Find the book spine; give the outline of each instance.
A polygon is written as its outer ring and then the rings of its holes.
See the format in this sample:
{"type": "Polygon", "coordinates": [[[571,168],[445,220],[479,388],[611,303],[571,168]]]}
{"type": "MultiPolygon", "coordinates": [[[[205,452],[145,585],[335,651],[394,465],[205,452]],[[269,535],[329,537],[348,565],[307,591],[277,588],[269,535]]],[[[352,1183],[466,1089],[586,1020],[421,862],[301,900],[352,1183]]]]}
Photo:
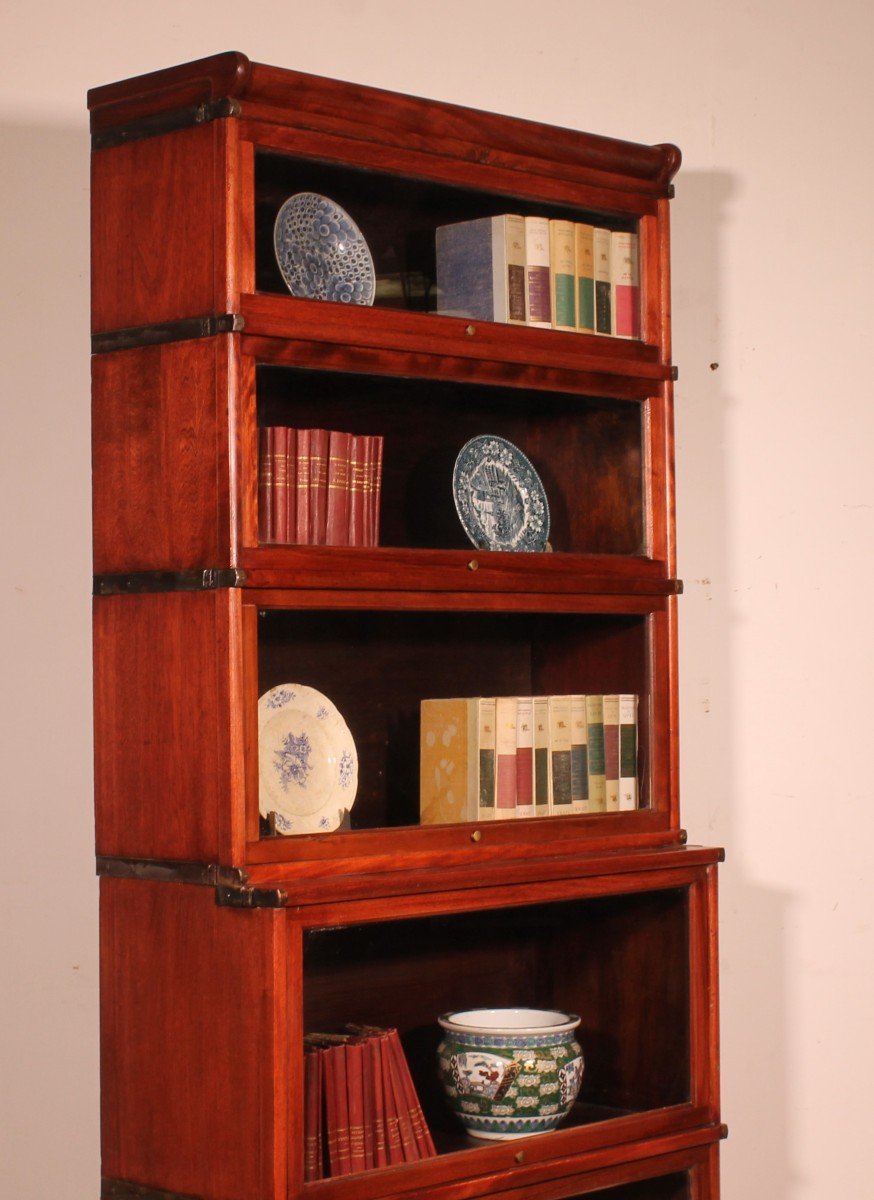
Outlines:
{"type": "Polygon", "coordinates": [[[605,782],[606,811],[610,812],[619,811],[619,777],[620,773],[619,758],[619,695],[608,694],[603,697],[604,733],[605,782]]]}
{"type": "Polygon", "coordinates": [[[573,222],[553,219],[549,221],[550,253],[550,285],[552,320],[553,327],[557,329],[575,330],[577,326],[576,306],[575,233],[573,222]]]}
{"type": "Polygon", "coordinates": [[[359,1040],[347,1042],[343,1048],[345,1053],[347,1096],[349,1116],[349,1169],[352,1173],[366,1170],[368,1166],[365,1136],[364,1060],[364,1044],[359,1040]]]}
{"type": "Polygon", "coordinates": [[[574,814],[589,812],[588,777],[588,747],[586,713],[586,697],[582,695],[571,695],[571,807],[574,814]]]}
{"type": "Polygon", "coordinates": [[[349,1129],[349,1115],[346,1076],[346,1063],[345,1044],[325,1048],[324,1055],[328,1123],[328,1142],[330,1173],[332,1177],[350,1174],[351,1168],[349,1129]]]}
{"type": "Polygon", "coordinates": [[[270,544],[274,542],[274,533],[272,499],[275,449],[275,427],[262,427],[259,431],[258,517],[259,539],[260,544],[270,544]]]}
{"type": "Polygon", "coordinates": [[[479,718],[479,703],[477,698],[455,698],[451,699],[423,699],[420,706],[420,820],[422,824],[453,823],[476,820],[479,800],[479,756],[477,742],[479,718]]]}
{"type": "Polygon", "coordinates": [[[595,333],[611,336],[613,330],[611,291],[611,235],[610,230],[596,227],[593,232],[594,283],[595,301],[595,333]]]}
{"type": "Polygon", "coordinates": [[[506,291],[505,311],[507,316],[501,318],[509,323],[526,324],[525,283],[526,253],[525,224],[524,219],[521,215],[508,214],[494,220],[503,222],[502,236],[504,255],[503,263],[504,275],[503,285],[506,291]]]}
{"type": "Polygon", "coordinates": [[[368,1060],[368,1082],[372,1093],[373,1123],[373,1166],[379,1168],[388,1165],[386,1134],[386,1116],[381,1047],[381,1039],[373,1034],[366,1041],[368,1060]]]}
{"type": "Polygon", "coordinates": [[[308,544],[310,540],[310,429],[301,429],[296,431],[296,532],[295,539],[298,544],[308,544]]]}
{"type": "Polygon", "coordinates": [[[323,1051],[311,1049],[305,1053],[304,1064],[304,1179],[306,1183],[323,1178],[322,1108],[323,1092],[323,1051]]]}
{"type": "Polygon", "coordinates": [[[349,521],[349,483],[351,435],[340,431],[330,431],[328,447],[326,520],[326,545],[348,545],[349,521]]]}
{"type": "Polygon", "coordinates": [[[526,249],[526,302],[527,324],[536,326],[552,328],[550,292],[549,223],[548,218],[532,217],[525,217],[526,249]]]}
{"type": "Polygon", "coordinates": [[[571,713],[570,696],[557,695],[549,697],[550,766],[552,781],[552,814],[557,815],[569,815],[572,811],[571,767],[571,713]]]}
{"type": "Polygon", "coordinates": [[[348,545],[353,546],[365,546],[366,530],[366,503],[368,438],[364,435],[357,435],[352,438],[350,450],[349,495],[349,524],[348,545]]]}
{"type": "Polygon", "coordinates": [[[379,543],[383,450],[384,440],[382,436],[373,435],[369,437],[369,447],[367,457],[367,536],[366,545],[376,547],[379,543]]]}
{"type": "Polygon", "coordinates": [[[388,1042],[393,1055],[395,1075],[398,1081],[403,1102],[409,1115],[418,1160],[434,1157],[436,1151],[415,1087],[397,1029],[392,1029],[388,1031],[388,1042]]]}
{"type": "Polygon", "coordinates": [[[632,694],[619,695],[619,808],[623,811],[632,811],[638,808],[637,752],[638,697],[632,694]]]}
{"type": "Polygon", "coordinates": [[[516,705],[516,818],[533,818],[535,814],[534,789],[534,730],[533,697],[517,697],[516,705]]]}
{"type": "Polygon", "coordinates": [[[577,322],[579,331],[593,333],[595,328],[594,268],[593,245],[593,225],[578,223],[575,227],[575,269],[577,280],[577,322]]]}
{"type": "Polygon", "coordinates": [[[329,431],[322,429],[311,429],[310,434],[309,462],[310,466],[309,488],[310,492],[310,543],[324,546],[326,541],[327,523],[327,498],[329,431]]]}
{"type": "Polygon", "coordinates": [[[614,333],[617,337],[636,339],[640,337],[640,287],[638,234],[616,230],[611,236],[611,268],[614,333]]]}
{"type": "Polygon", "coordinates": [[[380,1057],[385,1108],[386,1138],[386,1152],[388,1165],[394,1165],[407,1161],[403,1145],[400,1120],[395,1090],[393,1083],[392,1057],[388,1043],[387,1035],[383,1033],[379,1035],[380,1047],[380,1057]]]}
{"type": "Polygon", "coordinates": [[[549,714],[548,697],[544,696],[533,697],[534,749],[534,794],[535,816],[547,816],[550,811],[549,729],[549,714]]]}
{"type": "Polygon", "coordinates": [[[516,818],[516,697],[497,697],[496,702],[496,716],[495,720],[496,732],[496,793],[495,816],[499,819],[516,818]]]}
{"type": "Polygon", "coordinates": [[[297,431],[293,428],[286,428],[286,519],[287,543],[294,543],[296,536],[297,470],[297,431]]]}
{"type": "Polygon", "coordinates": [[[478,804],[477,819],[481,821],[495,819],[496,791],[496,701],[494,697],[479,698],[478,711],[478,747],[479,769],[478,804]]]}
{"type": "Polygon", "coordinates": [[[606,786],[604,740],[603,695],[587,695],[586,700],[586,709],[588,748],[589,794],[590,812],[606,812],[606,786]]]}
{"type": "Polygon", "coordinates": [[[287,499],[288,487],[288,428],[277,426],[274,430],[274,462],[272,499],[274,540],[280,544],[287,544],[289,540],[287,499]]]}

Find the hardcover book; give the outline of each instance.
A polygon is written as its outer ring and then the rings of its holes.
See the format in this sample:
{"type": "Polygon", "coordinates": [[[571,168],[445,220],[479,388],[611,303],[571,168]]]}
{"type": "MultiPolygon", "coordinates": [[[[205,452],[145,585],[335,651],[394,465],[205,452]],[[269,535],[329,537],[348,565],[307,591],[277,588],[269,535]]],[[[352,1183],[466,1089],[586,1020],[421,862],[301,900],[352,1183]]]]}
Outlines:
{"type": "Polygon", "coordinates": [[[479,698],[479,801],[477,818],[481,821],[494,819],[496,800],[496,766],[495,762],[496,744],[496,700],[492,697],[479,698]]]}
{"type": "Polygon", "coordinates": [[[553,327],[558,329],[575,330],[577,326],[576,307],[575,230],[572,221],[550,219],[549,224],[550,248],[550,277],[552,320],[553,327]]]}
{"type": "Polygon", "coordinates": [[[533,700],[534,734],[534,792],[535,816],[547,816],[550,811],[551,782],[549,758],[549,700],[547,696],[535,696],[533,700]]]}
{"type": "Polygon", "coordinates": [[[571,724],[571,697],[562,695],[549,696],[549,717],[550,763],[552,783],[552,813],[556,815],[569,815],[572,811],[571,754],[572,743],[571,724]]]}
{"type": "Polygon", "coordinates": [[[550,264],[549,219],[530,216],[525,218],[526,264],[525,272],[527,324],[536,326],[552,328],[552,319],[550,289],[550,264]]]}
{"type": "Polygon", "coordinates": [[[639,255],[638,234],[616,230],[611,236],[611,269],[614,333],[617,337],[640,338],[639,267],[639,255]]]}
{"type": "MultiPolygon", "coordinates": [[[[272,520],[275,542],[287,545],[291,539],[288,523],[289,451],[289,433],[294,432],[285,427],[274,427],[274,456],[272,494],[271,500],[273,513],[272,520]]],[[[295,441],[292,435],[291,444],[293,454],[295,441]]]]}
{"type": "Polygon", "coordinates": [[[322,545],[326,544],[327,526],[329,431],[322,429],[310,429],[309,456],[310,533],[309,540],[312,544],[322,545]]]}
{"type": "Polygon", "coordinates": [[[326,545],[347,545],[349,536],[349,475],[350,471],[351,435],[340,431],[330,431],[328,447],[326,528],[326,545]]]}
{"type": "Polygon", "coordinates": [[[604,742],[603,695],[587,695],[586,702],[587,735],[588,741],[589,809],[593,812],[606,812],[606,787],[604,742]]]}
{"type": "Polygon", "coordinates": [[[575,268],[577,280],[577,324],[580,332],[595,332],[594,256],[593,241],[594,228],[591,224],[576,223],[575,228],[575,268]]]}
{"type": "Polygon", "coordinates": [[[582,695],[571,695],[571,809],[574,814],[580,814],[589,811],[588,774],[588,742],[586,712],[586,697],[582,695]]]}
{"type": "Polygon", "coordinates": [[[623,811],[635,810],[638,806],[637,747],[638,696],[631,694],[621,694],[619,698],[619,808],[623,811]]]}
{"type": "Polygon", "coordinates": [[[517,704],[516,697],[496,697],[496,730],[496,794],[495,815],[497,819],[515,818],[516,812],[516,774],[517,704]]]}
{"type": "Polygon", "coordinates": [[[436,234],[438,313],[505,323],[525,323],[525,231],[522,216],[507,214],[438,227],[436,234]]]}
{"type": "Polygon", "coordinates": [[[478,820],[480,804],[480,756],[479,739],[480,703],[478,698],[452,698],[448,699],[425,699],[421,701],[420,756],[420,820],[422,824],[453,823],[478,820]]]}
{"type": "Polygon", "coordinates": [[[534,736],[533,697],[517,697],[516,730],[516,818],[531,818],[535,816],[534,788],[534,736]]]}
{"type": "Polygon", "coordinates": [[[619,695],[604,695],[603,700],[605,783],[605,807],[608,812],[619,811],[619,695]]]}
{"type": "Polygon", "coordinates": [[[275,451],[275,427],[262,427],[259,431],[259,479],[258,504],[259,543],[268,544],[275,542],[272,498],[275,451]]]}
{"type": "Polygon", "coordinates": [[[595,303],[595,332],[604,335],[613,334],[611,256],[611,231],[596,227],[593,232],[594,285],[595,303]]]}

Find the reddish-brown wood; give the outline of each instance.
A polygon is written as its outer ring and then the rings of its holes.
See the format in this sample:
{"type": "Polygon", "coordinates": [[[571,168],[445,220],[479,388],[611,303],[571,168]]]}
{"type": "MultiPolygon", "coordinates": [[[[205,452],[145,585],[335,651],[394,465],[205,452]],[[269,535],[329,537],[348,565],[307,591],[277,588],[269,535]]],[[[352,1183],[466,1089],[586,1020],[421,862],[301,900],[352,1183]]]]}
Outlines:
{"type": "Polygon", "coordinates": [[[716,867],[720,851],[683,847],[678,795],[676,575],[668,195],[680,153],[672,146],[642,146],[270,68],[230,53],[93,90],[93,331],[101,336],[94,364],[94,561],[97,574],[187,573],[187,586],[208,568],[238,569],[233,589],[97,596],[94,606],[96,832],[106,874],[101,890],[104,1176],[128,1186],[210,1200],[468,1200],[492,1194],[515,1200],[718,1200],[719,1101],[716,867]],[[425,696],[637,692],[642,806],[634,813],[418,827],[418,708],[425,696]],[[440,225],[509,211],[597,223],[641,236],[641,342],[437,316],[434,232],[440,225]],[[578,1009],[587,1065],[582,1096],[561,1130],[523,1143],[475,1143],[454,1126],[434,1082],[435,1018],[443,1008],[497,1004],[578,1009]],[[303,1185],[303,1032],[351,1020],[397,1025],[439,1149],[436,1159],[303,1185]],[[258,545],[259,426],[346,430],[384,436],[382,547],[258,545]],[[279,682],[315,685],[344,713],[359,751],[359,784],[350,831],[302,838],[263,837],[259,818],[257,697],[279,682]],[[551,553],[511,555],[471,549],[453,511],[450,470],[461,443],[488,430],[517,443],[540,471],[552,507],[551,553]],[[272,226],[283,199],[304,189],[326,193],[348,208],[364,231],[377,269],[375,308],[318,303],[289,296],[273,255],[272,226]],[[190,320],[234,314],[233,332],[198,338],[190,320]],[[220,894],[180,878],[234,881],[220,894]]]}
{"type": "Polygon", "coordinates": [[[266,911],[244,913],[216,908],[210,889],[104,878],[101,884],[101,996],[103,1149],[102,1172],[105,1177],[202,1197],[234,1196],[242,1200],[277,1200],[284,1195],[284,1178],[276,1176],[285,1154],[284,1098],[289,1031],[285,1017],[288,994],[284,971],[285,939],[275,936],[282,914],[266,911]]]}

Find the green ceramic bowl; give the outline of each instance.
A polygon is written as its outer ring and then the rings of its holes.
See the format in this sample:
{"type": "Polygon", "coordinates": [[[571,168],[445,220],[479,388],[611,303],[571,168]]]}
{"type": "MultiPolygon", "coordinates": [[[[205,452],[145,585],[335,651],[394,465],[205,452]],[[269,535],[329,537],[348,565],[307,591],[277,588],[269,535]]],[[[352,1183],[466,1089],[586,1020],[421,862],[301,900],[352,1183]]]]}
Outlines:
{"type": "Polygon", "coordinates": [[[583,1054],[573,1035],[581,1018],[565,1012],[522,1008],[518,1009],[475,1009],[446,1014],[438,1019],[445,1035],[438,1049],[439,1076],[452,1108],[472,1137],[501,1140],[551,1131],[567,1115],[578,1093],[583,1073],[583,1054]]]}

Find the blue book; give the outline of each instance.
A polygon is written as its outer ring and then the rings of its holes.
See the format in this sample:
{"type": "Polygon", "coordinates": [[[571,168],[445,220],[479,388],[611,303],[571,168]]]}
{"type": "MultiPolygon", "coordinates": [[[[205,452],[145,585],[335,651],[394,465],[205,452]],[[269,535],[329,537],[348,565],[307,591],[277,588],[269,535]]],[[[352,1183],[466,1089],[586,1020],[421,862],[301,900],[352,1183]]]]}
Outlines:
{"type": "Polygon", "coordinates": [[[525,323],[525,226],[522,216],[506,214],[438,227],[436,234],[437,306],[439,314],[506,323],[525,323]]]}

